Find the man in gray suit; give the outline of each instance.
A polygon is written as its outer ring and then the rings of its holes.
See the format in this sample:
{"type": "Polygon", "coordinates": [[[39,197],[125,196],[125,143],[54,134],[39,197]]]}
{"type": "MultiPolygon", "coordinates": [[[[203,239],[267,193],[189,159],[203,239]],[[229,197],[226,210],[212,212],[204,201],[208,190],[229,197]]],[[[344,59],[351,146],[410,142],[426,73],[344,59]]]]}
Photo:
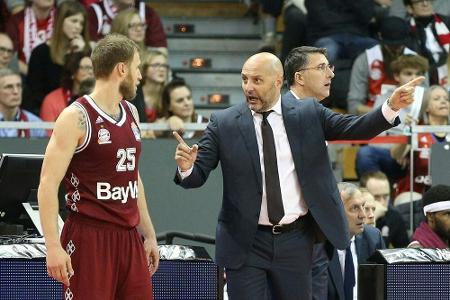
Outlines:
{"type": "MultiPolygon", "coordinates": [[[[345,249],[349,241],[349,234],[342,205],[328,158],[325,140],[358,139],[368,139],[397,124],[398,110],[412,103],[414,88],[423,78],[412,81],[396,90],[386,105],[364,116],[345,116],[332,112],[313,99],[297,100],[290,92],[282,97],[280,91],[283,80],[283,71],[281,63],[277,57],[269,53],[258,53],[247,60],[242,69],[242,87],[246,98],[246,102],[213,114],[203,136],[197,145],[188,146],[177,133],[173,133],[179,142],[174,155],[178,166],[175,182],[185,188],[199,187],[206,181],[209,174],[220,162],[223,176],[223,198],[216,231],[216,264],[226,268],[229,299],[262,299],[268,289],[273,299],[311,299],[311,258],[315,230],[320,229],[331,243],[338,249],[345,249]]],[[[310,66],[311,70],[321,71],[318,66],[310,66]]]]}
{"type": "Polygon", "coordinates": [[[358,264],[366,263],[368,258],[378,249],[384,249],[385,245],[383,239],[379,230],[373,226],[365,225],[365,199],[359,189],[354,184],[342,182],[338,186],[346,215],[348,223],[351,240],[349,247],[345,250],[338,250],[328,243],[326,245],[327,250],[330,254],[330,260],[328,268],[328,300],[350,300],[357,299],[357,290],[358,264]],[[347,284],[349,278],[346,278],[349,271],[347,258],[351,258],[351,262],[352,266],[349,272],[353,272],[351,276],[352,280],[351,285],[347,284]]]}

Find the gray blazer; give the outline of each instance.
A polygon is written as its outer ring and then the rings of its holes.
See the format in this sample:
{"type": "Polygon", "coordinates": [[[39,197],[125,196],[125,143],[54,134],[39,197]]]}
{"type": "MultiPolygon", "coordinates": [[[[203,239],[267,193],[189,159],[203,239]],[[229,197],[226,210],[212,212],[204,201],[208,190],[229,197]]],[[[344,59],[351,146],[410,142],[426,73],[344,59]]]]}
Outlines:
{"type": "MultiPolygon", "coordinates": [[[[378,249],[384,249],[385,247],[384,241],[379,230],[376,228],[365,224],[363,232],[355,237],[355,244],[358,260],[358,264],[362,264],[366,263],[368,258],[378,249]]],[[[345,300],[344,289],[344,282],[338,255],[337,251],[335,248],[331,250],[332,253],[328,268],[328,300],[345,300]]],[[[328,248],[331,245],[327,245],[328,248]]]]}

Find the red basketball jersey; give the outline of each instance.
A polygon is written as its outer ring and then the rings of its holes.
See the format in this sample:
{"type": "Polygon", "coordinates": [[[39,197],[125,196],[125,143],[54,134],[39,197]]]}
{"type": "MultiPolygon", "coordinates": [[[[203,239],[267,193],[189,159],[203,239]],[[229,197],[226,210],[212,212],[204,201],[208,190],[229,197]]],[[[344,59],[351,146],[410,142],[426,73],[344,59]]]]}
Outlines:
{"type": "Polygon", "coordinates": [[[72,105],[76,105],[86,116],[87,130],[83,144],[77,147],[64,179],[66,191],[66,207],[73,212],[93,218],[131,228],[137,226],[139,222],[139,214],[137,205],[138,191],[138,163],[141,150],[141,143],[140,132],[134,115],[128,102],[124,100],[120,102],[121,116],[120,120],[116,121],[97,106],[90,96],[85,96],[76,100],[72,105]]]}

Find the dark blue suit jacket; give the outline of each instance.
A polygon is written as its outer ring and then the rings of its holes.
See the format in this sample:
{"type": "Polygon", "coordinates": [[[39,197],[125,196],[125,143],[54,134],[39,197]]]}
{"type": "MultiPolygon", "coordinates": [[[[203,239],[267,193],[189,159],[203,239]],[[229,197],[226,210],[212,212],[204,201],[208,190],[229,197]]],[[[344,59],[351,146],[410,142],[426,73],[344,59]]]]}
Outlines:
{"type": "MultiPolygon", "coordinates": [[[[210,115],[210,121],[199,143],[198,155],[191,175],[182,181],[176,175],[175,182],[185,188],[194,188],[203,185],[211,171],[221,162],[223,182],[223,197],[216,230],[216,263],[227,268],[238,268],[243,264],[252,245],[257,228],[262,196],[262,176],[258,148],[252,113],[245,102],[210,115]]],[[[379,109],[361,117],[336,114],[311,98],[299,101],[289,92],[282,97],[282,114],[296,170],[304,199],[315,221],[328,240],[339,249],[345,249],[349,241],[348,227],[340,197],[330,164],[325,140],[368,139],[393,126],[387,122],[379,109]]]]}
{"type": "MultiPolygon", "coordinates": [[[[365,225],[363,232],[355,237],[355,244],[358,260],[358,264],[362,264],[366,263],[368,258],[378,249],[384,249],[385,245],[383,239],[379,230],[373,226],[365,225]]],[[[344,291],[344,283],[341,268],[337,251],[335,248],[328,244],[327,246],[329,251],[331,249],[331,257],[328,268],[328,300],[345,300],[344,291]]]]}

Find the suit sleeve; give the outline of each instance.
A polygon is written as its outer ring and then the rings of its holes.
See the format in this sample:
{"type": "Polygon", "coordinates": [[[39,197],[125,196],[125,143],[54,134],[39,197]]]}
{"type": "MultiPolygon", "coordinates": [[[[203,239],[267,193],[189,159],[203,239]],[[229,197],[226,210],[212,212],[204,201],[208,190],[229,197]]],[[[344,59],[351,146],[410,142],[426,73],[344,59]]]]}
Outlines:
{"type": "Polygon", "coordinates": [[[324,131],[325,140],[349,140],[356,139],[367,140],[372,138],[384,131],[394,126],[396,126],[400,123],[400,119],[396,117],[394,124],[390,124],[383,115],[381,107],[377,108],[366,114],[361,116],[349,115],[344,115],[334,112],[318,103],[315,103],[316,110],[322,123],[322,127],[324,131]]]}
{"type": "Polygon", "coordinates": [[[203,185],[206,181],[211,171],[217,167],[219,160],[219,145],[218,124],[218,120],[216,115],[212,113],[210,121],[203,135],[198,144],[199,147],[197,157],[191,174],[182,180],[178,174],[178,170],[174,180],[175,183],[185,188],[195,188],[203,185]]]}

